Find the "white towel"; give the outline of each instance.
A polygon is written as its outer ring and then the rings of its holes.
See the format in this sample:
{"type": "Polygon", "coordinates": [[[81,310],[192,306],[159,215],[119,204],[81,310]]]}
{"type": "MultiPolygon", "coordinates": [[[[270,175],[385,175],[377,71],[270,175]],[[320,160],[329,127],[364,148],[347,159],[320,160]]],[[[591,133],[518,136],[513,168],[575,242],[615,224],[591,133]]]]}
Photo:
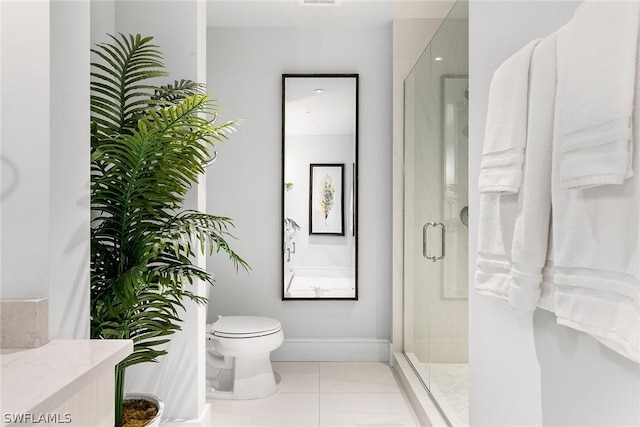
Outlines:
{"type": "Polygon", "coordinates": [[[511,276],[511,249],[513,238],[513,232],[518,209],[518,195],[514,194],[480,193],[480,200],[477,266],[475,276],[474,287],[478,293],[507,300],[511,276]]]}
{"type": "MultiPolygon", "coordinates": [[[[632,360],[640,362],[640,244],[640,176],[637,174],[620,185],[599,186],[579,190],[567,189],[562,186],[559,135],[559,111],[556,107],[556,121],[553,154],[552,178],[554,286],[554,307],[558,323],[589,334],[606,346],[632,360]]],[[[633,140],[640,141],[640,79],[636,79],[635,91],[636,96],[633,114],[633,140]]],[[[633,168],[638,168],[638,149],[632,151],[633,168]]],[[[617,26],[618,22],[603,20],[598,24],[607,27],[617,26]]],[[[561,99],[566,88],[558,82],[557,99],[561,99]]],[[[558,34],[559,41],[562,28],[558,34]]]]}
{"type": "Polygon", "coordinates": [[[478,185],[481,192],[517,193],[520,187],[526,137],[529,69],[531,54],[540,39],[536,39],[525,46],[504,62],[494,73],[490,87],[489,101],[481,167],[478,185]]]}
{"type": "Polygon", "coordinates": [[[559,179],[563,188],[582,188],[610,184],[622,184],[624,180],[632,176],[632,115],[640,17],[640,1],[622,1],[618,2],[587,0],[578,8],[573,18],[558,36],[558,85],[563,87],[562,96],[558,99],[560,143],[559,153],[560,159],[559,179]]]}
{"type": "Polygon", "coordinates": [[[526,154],[519,200],[519,211],[516,219],[512,249],[512,259],[511,282],[509,290],[509,304],[512,309],[527,311],[535,310],[541,295],[541,285],[543,281],[543,268],[547,262],[551,208],[551,176],[554,116],[556,96],[556,35],[554,34],[539,43],[532,54],[530,70],[530,86],[526,150],[526,154]]]}

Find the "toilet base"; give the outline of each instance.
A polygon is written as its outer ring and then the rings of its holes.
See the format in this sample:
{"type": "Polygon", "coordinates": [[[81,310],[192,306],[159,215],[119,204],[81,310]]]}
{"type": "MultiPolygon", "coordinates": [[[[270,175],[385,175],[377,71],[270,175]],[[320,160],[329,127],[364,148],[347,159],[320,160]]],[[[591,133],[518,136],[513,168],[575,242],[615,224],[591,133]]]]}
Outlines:
{"type": "Polygon", "coordinates": [[[209,380],[211,387],[207,389],[207,398],[222,399],[235,399],[239,400],[250,399],[257,399],[269,396],[276,393],[278,389],[273,369],[270,360],[269,353],[256,355],[246,355],[239,358],[234,358],[232,370],[223,369],[216,378],[210,378],[209,380]]]}

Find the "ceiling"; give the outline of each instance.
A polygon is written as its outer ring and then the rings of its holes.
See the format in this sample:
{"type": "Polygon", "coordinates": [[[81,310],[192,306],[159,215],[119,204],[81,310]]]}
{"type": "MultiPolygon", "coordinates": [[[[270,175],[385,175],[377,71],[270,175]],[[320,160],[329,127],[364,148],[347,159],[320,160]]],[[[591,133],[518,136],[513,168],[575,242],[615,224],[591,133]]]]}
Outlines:
{"type": "Polygon", "coordinates": [[[356,106],[355,79],[351,77],[340,78],[332,77],[307,77],[303,78],[287,78],[285,89],[285,135],[328,135],[355,134],[356,106]],[[315,93],[319,88],[323,93],[315,93]]]}
{"type": "Polygon", "coordinates": [[[408,19],[423,18],[444,18],[451,8],[453,0],[337,0],[338,5],[300,5],[301,0],[207,0],[207,26],[212,27],[293,27],[338,26],[347,27],[381,25],[389,25],[394,18],[408,19]]]}

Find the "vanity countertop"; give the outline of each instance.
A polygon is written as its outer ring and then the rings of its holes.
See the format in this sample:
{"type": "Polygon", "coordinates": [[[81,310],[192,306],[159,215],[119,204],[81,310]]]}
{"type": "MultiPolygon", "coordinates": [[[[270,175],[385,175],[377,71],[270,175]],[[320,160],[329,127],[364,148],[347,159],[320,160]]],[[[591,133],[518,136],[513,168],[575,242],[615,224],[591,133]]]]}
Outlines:
{"type": "Polygon", "coordinates": [[[133,350],[132,340],[53,340],[40,347],[27,349],[0,349],[1,368],[0,377],[0,402],[2,414],[45,413],[52,411],[87,385],[128,356],[133,350]]]}

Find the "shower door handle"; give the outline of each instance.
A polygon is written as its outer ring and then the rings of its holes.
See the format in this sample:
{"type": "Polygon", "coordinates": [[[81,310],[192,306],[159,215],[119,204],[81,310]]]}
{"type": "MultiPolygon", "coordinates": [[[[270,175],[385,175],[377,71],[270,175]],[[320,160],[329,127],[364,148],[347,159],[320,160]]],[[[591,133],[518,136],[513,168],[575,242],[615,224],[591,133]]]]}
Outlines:
{"type": "Polygon", "coordinates": [[[445,232],[446,232],[445,227],[443,223],[434,223],[435,225],[433,226],[439,226],[441,229],[441,254],[439,257],[435,257],[434,262],[438,260],[443,259],[445,256],[445,241],[446,237],[445,232]]]}
{"type": "Polygon", "coordinates": [[[441,259],[445,258],[445,227],[443,223],[429,222],[424,224],[423,229],[423,257],[434,262],[441,259]],[[431,256],[427,253],[427,249],[429,245],[429,235],[428,231],[429,227],[440,227],[441,231],[441,252],[440,256],[431,256]]]}
{"type": "Polygon", "coordinates": [[[428,228],[434,223],[425,223],[423,226],[422,232],[423,242],[422,241],[423,247],[423,258],[430,260],[433,259],[427,254],[428,238],[428,228]]]}

